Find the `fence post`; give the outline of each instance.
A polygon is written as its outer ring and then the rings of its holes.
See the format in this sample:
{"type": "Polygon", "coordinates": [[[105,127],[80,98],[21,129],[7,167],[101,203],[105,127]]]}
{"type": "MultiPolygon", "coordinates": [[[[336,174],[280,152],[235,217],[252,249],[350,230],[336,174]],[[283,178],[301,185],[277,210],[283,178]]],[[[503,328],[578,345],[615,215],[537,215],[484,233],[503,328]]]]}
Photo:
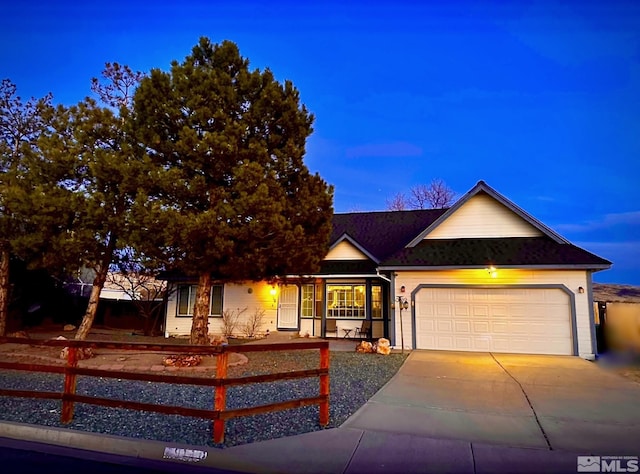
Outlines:
{"type": "MultiPolygon", "coordinates": [[[[228,355],[224,346],[221,353],[217,354],[216,367],[216,378],[222,382],[227,377],[228,355]]],[[[214,410],[220,414],[226,409],[226,386],[222,384],[215,387],[214,410]]],[[[219,417],[213,420],[214,443],[219,444],[224,442],[225,426],[225,420],[219,417]]]]}
{"type": "Polygon", "coordinates": [[[76,394],[76,374],[71,372],[70,368],[76,368],[78,360],[77,347],[67,347],[67,363],[65,369],[65,373],[63,397],[61,416],[61,422],[65,424],[72,421],[74,412],[74,402],[71,400],[65,400],[64,396],[76,394]]]}
{"type": "MultiPolygon", "coordinates": [[[[320,396],[326,396],[326,400],[320,403],[319,410],[319,422],[320,426],[327,426],[329,421],[329,396],[330,392],[329,373],[320,375],[320,396]]],[[[328,344],[320,349],[320,369],[329,369],[329,349],[328,344]]]]}

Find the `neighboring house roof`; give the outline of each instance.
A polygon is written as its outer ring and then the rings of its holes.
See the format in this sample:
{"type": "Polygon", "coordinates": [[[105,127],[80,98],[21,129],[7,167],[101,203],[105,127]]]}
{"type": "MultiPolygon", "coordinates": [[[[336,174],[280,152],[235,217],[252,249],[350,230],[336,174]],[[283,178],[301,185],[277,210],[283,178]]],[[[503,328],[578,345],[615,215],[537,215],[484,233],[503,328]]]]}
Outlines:
{"type": "Polygon", "coordinates": [[[640,303],[640,287],[628,285],[610,284],[605,284],[593,283],[593,300],[599,302],[609,302],[632,303],[640,303]]]}

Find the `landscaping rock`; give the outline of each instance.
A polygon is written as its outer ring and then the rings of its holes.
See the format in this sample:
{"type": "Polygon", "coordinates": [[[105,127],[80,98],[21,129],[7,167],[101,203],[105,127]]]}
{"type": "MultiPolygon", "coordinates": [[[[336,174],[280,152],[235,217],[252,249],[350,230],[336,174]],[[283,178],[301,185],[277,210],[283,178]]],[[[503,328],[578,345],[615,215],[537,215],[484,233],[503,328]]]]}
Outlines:
{"type": "Polygon", "coordinates": [[[367,341],[361,341],[356,347],[356,352],[363,353],[374,353],[373,344],[367,341]]]}
{"type": "Polygon", "coordinates": [[[389,355],[391,351],[390,342],[388,339],[384,338],[380,338],[377,342],[376,347],[376,352],[379,354],[385,355],[389,355]]]}
{"type": "Polygon", "coordinates": [[[216,335],[212,335],[211,337],[210,335],[210,343],[213,347],[214,346],[228,345],[228,340],[225,336],[221,335],[217,336],[216,335]]]}
{"type": "Polygon", "coordinates": [[[202,357],[198,355],[172,355],[164,358],[163,361],[163,365],[167,367],[191,367],[199,365],[202,361],[202,357]]]}
{"type": "Polygon", "coordinates": [[[67,324],[65,325],[64,325],[63,329],[65,332],[69,332],[75,330],[76,328],[77,327],[71,324],[67,324]]]}
{"type": "MultiPolygon", "coordinates": [[[[78,360],[82,360],[89,359],[94,357],[94,353],[92,348],[79,348],[77,351],[78,360]]],[[[61,350],[60,358],[66,360],[68,356],[68,349],[70,348],[66,347],[61,350]]]]}

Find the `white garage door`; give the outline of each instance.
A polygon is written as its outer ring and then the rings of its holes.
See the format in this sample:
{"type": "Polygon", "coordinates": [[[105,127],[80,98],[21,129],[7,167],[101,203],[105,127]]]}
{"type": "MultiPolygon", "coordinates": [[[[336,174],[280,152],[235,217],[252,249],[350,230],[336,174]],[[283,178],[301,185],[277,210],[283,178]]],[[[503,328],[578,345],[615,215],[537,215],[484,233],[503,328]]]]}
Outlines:
{"type": "Polygon", "coordinates": [[[573,355],[571,314],[568,295],[559,289],[497,288],[422,288],[416,295],[415,304],[416,326],[416,345],[418,349],[431,349],[465,351],[479,351],[573,355]]]}

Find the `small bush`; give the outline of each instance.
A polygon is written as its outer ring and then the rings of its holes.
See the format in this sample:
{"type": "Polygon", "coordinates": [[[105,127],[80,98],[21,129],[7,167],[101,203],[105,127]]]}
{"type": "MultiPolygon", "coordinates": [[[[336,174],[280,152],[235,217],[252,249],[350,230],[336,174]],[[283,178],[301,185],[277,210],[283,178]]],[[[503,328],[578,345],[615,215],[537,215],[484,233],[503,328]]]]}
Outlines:
{"type": "Polygon", "coordinates": [[[265,310],[257,308],[255,310],[249,317],[243,326],[244,335],[249,338],[257,337],[256,336],[262,326],[265,314],[265,310]]]}
{"type": "Polygon", "coordinates": [[[239,307],[236,311],[230,310],[225,310],[222,312],[223,334],[227,338],[231,337],[235,331],[238,325],[240,317],[249,308],[245,308],[241,309],[239,307]]]}

